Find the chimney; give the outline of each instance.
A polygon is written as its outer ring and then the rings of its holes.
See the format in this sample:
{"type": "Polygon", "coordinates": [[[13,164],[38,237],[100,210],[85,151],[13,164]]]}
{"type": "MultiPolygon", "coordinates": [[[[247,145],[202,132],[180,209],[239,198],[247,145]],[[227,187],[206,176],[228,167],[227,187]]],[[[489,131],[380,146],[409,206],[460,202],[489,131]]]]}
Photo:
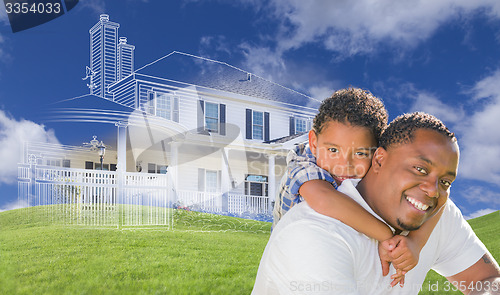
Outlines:
{"type": "Polygon", "coordinates": [[[101,14],[100,17],[100,21],[104,22],[109,21],[109,15],[105,14],[101,14]]]}

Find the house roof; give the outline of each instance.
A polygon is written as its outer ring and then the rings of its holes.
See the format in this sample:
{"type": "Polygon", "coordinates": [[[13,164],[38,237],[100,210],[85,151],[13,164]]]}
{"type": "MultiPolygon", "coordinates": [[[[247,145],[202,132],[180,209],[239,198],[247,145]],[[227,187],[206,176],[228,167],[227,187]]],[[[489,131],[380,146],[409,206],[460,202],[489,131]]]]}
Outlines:
{"type": "Polygon", "coordinates": [[[89,94],[77,97],[63,100],[50,105],[50,115],[51,121],[61,121],[84,122],[113,123],[120,121],[126,121],[134,109],[95,95],[89,94]]]}
{"type": "Polygon", "coordinates": [[[233,66],[226,63],[184,53],[175,51],[155,61],[136,70],[135,73],[157,77],[209,88],[274,101],[316,108],[320,105],[318,101],[308,96],[233,66]]]}

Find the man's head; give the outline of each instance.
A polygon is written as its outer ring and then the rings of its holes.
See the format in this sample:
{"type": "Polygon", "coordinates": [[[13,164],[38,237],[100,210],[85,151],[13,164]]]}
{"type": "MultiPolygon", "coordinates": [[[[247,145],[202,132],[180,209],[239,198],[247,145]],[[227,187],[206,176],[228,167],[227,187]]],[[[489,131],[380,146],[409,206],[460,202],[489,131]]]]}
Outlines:
{"type": "Polygon", "coordinates": [[[436,213],[446,201],[449,194],[451,183],[455,180],[458,166],[459,150],[456,138],[441,121],[430,115],[419,112],[400,116],[390,123],[380,139],[380,146],[375,153],[372,160],[372,167],[358,187],[358,189],[373,210],[395,228],[402,230],[416,230],[429,218],[436,213]]]}
{"type": "Polygon", "coordinates": [[[339,184],[346,178],[362,178],[368,170],[371,164],[371,158],[381,135],[387,123],[387,112],[382,102],[367,91],[356,88],[350,88],[337,91],[331,97],[324,100],[319,108],[319,112],[315,118],[313,128],[309,133],[309,142],[312,153],[316,156],[318,166],[328,171],[339,184]]]}

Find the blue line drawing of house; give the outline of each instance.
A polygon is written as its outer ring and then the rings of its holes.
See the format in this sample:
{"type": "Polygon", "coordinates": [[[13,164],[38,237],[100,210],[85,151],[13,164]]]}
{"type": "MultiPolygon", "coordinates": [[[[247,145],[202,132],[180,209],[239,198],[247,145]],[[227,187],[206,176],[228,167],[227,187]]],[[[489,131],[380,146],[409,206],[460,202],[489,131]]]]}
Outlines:
{"type": "MultiPolygon", "coordinates": [[[[295,144],[305,141],[319,102],[305,95],[223,62],[176,51],[134,70],[134,46],[127,43],[127,39],[118,35],[119,24],[109,20],[109,16],[103,14],[90,31],[90,60],[85,79],[91,94],[60,104],[58,118],[62,120],[88,122],[106,122],[115,124],[118,130],[115,149],[109,151],[107,171],[88,176],[100,178],[96,185],[102,188],[100,184],[112,179],[110,199],[117,204],[134,204],[165,207],[177,206],[193,210],[238,216],[263,216],[269,220],[273,202],[280,180],[286,169],[286,154],[295,144]],[[163,190],[148,197],[152,190],[163,190]],[[133,198],[142,198],[140,203],[133,198]]],[[[20,167],[20,195],[39,195],[42,190],[27,192],[29,186],[37,185],[33,175],[38,174],[40,181],[51,182],[50,177],[44,180],[43,175],[63,171],[68,175],[76,169],[84,176],[72,180],[73,186],[77,183],[83,188],[90,187],[84,173],[97,168],[95,154],[78,158],[76,153],[58,153],[71,156],[60,157],[60,165],[65,161],[67,167],[51,168],[53,172],[35,172],[36,166],[47,167],[47,162],[33,160],[33,155],[48,154],[49,147],[32,144],[26,147],[24,163],[20,167]]],[[[64,172],[51,180],[61,186],[64,181],[64,172]]],[[[129,212],[118,218],[132,218],[129,212]]]]}

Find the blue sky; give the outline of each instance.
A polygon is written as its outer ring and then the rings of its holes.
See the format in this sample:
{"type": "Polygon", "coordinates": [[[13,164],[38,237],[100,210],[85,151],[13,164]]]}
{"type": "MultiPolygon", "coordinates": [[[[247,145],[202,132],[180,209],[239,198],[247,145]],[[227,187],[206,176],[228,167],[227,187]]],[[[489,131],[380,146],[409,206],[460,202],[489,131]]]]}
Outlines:
{"type": "Polygon", "coordinates": [[[259,1],[255,0],[186,0],[182,1],[82,0],[73,10],[50,22],[22,32],[12,34],[4,8],[0,8],[0,159],[0,211],[17,207],[16,164],[19,160],[21,142],[27,139],[78,145],[90,139],[98,127],[82,125],[61,126],[44,120],[52,103],[87,93],[86,83],[81,78],[85,76],[85,66],[89,65],[89,30],[98,20],[101,13],[109,14],[111,21],[120,23],[119,34],[128,38],[128,43],[135,45],[135,68],[140,67],[175,50],[223,61],[321,100],[337,89],[352,86],[368,89],[383,100],[392,119],[403,112],[426,111],[443,120],[457,135],[461,149],[459,176],[452,189],[452,197],[466,216],[472,217],[500,209],[500,133],[497,128],[500,123],[500,2],[496,0],[357,1],[329,0],[318,1],[286,0],[259,1]]]}

